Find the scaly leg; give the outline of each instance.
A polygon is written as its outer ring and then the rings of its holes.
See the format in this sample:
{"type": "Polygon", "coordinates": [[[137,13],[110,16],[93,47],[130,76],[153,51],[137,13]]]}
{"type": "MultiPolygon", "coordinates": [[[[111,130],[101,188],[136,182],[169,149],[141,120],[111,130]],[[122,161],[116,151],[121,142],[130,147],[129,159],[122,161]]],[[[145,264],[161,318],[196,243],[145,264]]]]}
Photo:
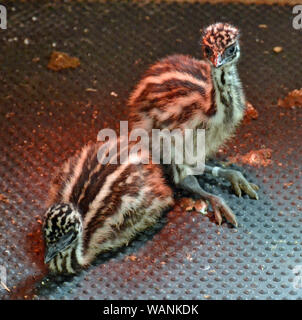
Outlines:
{"type": "Polygon", "coordinates": [[[179,187],[185,190],[198,195],[205,200],[209,201],[214,211],[215,219],[220,226],[222,222],[222,215],[231,223],[237,227],[237,223],[235,215],[229,207],[221,197],[211,194],[202,189],[198,182],[197,177],[190,175],[185,178],[179,183],[179,187]]]}
{"type": "Polygon", "coordinates": [[[256,191],[260,188],[256,185],[247,181],[240,171],[238,171],[230,169],[225,169],[218,167],[213,167],[206,165],[205,166],[205,172],[208,173],[213,174],[211,175],[216,176],[224,178],[230,181],[235,192],[237,196],[241,197],[243,191],[251,198],[253,198],[257,200],[259,199],[258,195],[256,191]]]}

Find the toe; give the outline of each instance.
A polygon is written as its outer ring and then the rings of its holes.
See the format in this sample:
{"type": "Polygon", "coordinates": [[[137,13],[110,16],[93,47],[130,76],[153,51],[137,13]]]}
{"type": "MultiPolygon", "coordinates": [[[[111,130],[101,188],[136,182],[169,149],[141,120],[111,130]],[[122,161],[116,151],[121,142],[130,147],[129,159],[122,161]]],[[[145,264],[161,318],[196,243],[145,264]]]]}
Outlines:
{"type": "Polygon", "coordinates": [[[219,226],[221,226],[222,221],[222,217],[219,211],[220,210],[215,209],[214,211],[215,219],[219,226]]]}
{"type": "Polygon", "coordinates": [[[241,189],[237,183],[235,183],[234,185],[233,183],[233,188],[235,192],[235,194],[239,197],[243,196],[242,195],[241,189]]]}
{"type": "Polygon", "coordinates": [[[251,183],[250,182],[250,186],[256,191],[258,191],[260,188],[258,185],[251,183]]]}
{"type": "Polygon", "coordinates": [[[242,190],[251,198],[258,200],[258,196],[256,191],[251,187],[249,183],[244,183],[240,185],[242,190]]]}
{"type": "Polygon", "coordinates": [[[224,215],[228,222],[232,223],[236,228],[238,225],[235,214],[234,214],[230,208],[225,208],[224,215]]]}

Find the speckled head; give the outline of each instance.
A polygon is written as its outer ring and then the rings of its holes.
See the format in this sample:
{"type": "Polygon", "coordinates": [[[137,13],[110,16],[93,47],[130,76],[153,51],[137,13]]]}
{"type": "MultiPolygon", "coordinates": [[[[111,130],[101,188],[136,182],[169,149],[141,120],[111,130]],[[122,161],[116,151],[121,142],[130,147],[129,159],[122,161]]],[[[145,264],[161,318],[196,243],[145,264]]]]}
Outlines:
{"type": "Polygon", "coordinates": [[[45,216],[45,220],[43,226],[43,230],[45,245],[45,256],[44,260],[46,264],[48,263],[60,253],[62,253],[67,250],[72,246],[76,246],[78,240],[82,233],[82,222],[81,217],[77,209],[71,204],[57,204],[50,207],[47,211],[45,216]]]}
{"type": "Polygon", "coordinates": [[[239,38],[239,30],[235,27],[227,23],[223,23],[219,22],[211,25],[204,29],[202,37],[202,47],[204,55],[211,63],[214,67],[218,68],[224,65],[237,61],[240,55],[239,38]]]}

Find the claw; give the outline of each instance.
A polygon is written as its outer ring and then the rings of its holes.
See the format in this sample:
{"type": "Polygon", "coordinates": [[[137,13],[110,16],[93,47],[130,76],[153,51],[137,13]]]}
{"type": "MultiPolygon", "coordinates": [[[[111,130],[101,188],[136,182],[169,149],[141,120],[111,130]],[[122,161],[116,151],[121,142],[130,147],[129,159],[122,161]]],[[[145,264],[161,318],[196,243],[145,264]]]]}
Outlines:
{"type": "Polygon", "coordinates": [[[242,196],[241,190],[238,184],[233,184],[233,188],[237,196],[240,197],[242,196]]]}
{"type": "Polygon", "coordinates": [[[258,191],[260,188],[258,185],[251,183],[250,182],[250,186],[256,191],[258,191]]]}
{"type": "Polygon", "coordinates": [[[222,217],[219,211],[215,209],[214,211],[215,219],[219,226],[221,226],[222,221],[222,217]]]}
{"type": "Polygon", "coordinates": [[[230,208],[225,204],[223,200],[218,197],[214,196],[210,201],[214,212],[215,219],[219,226],[221,225],[222,221],[222,216],[224,216],[228,222],[232,223],[236,228],[238,225],[237,220],[236,222],[236,217],[230,208]]]}
{"type": "Polygon", "coordinates": [[[256,191],[260,189],[259,188],[256,184],[250,183],[248,182],[240,172],[233,170],[225,170],[225,176],[231,183],[236,195],[239,197],[241,197],[243,191],[251,198],[257,199],[258,200],[259,198],[256,191]]]}
{"type": "Polygon", "coordinates": [[[227,220],[228,221],[236,227],[238,227],[238,224],[235,216],[232,212],[228,212],[230,213],[225,214],[225,216],[227,220]]]}
{"type": "Polygon", "coordinates": [[[239,184],[241,189],[248,195],[252,198],[257,199],[257,194],[247,181],[244,183],[239,184]]]}

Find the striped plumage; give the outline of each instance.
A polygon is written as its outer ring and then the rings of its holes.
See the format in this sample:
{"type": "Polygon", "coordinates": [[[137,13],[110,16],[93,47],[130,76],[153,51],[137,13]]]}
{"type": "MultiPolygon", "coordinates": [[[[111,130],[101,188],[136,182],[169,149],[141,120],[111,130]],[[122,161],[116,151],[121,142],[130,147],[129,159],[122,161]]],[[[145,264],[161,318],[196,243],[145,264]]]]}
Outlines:
{"type": "Polygon", "coordinates": [[[46,249],[45,262],[49,264],[49,269],[56,273],[73,273],[90,264],[99,253],[125,245],[139,232],[155,224],[161,213],[173,203],[172,191],[166,184],[160,167],[152,164],[137,164],[137,158],[129,158],[129,162],[125,164],[102,164],[101,159],[106,153],[98,155],[100,144],[87,145],[76,155],[67,161],[57,174],[53,182],[50,193],[49,208],[46,213],[43,229],[46,249]]]}
{"type": "MultiPolygon", "coordinates": [[[[197,149],[196,138],[197,129],[205,129],[205,158],[212,156],[227,139],[231,137],[244,114],[245,98],[236,64],[240,56],[239,37],[238,29],[227,23],[217,23],[205,28],[202,38],[202,49],[206,60],[197,60],[189,56],[181,55],[175,55],[169,56],[157,62],[148,69],[130,96],[128,104],[130,109],[129,122],[130,129],[144,128],[151,135],[151,129],[167,129],[171,130],[178,129],[193,129],[194,135],[194,148],[197,149]]],[[[185,188],[183,182],[187,176],[192,175],[190,168],[196,164],[189,158],[183,165],[172,164],[171,169],[173,179],[176,185],[181,185],[185,189],[192,191],[191,187],[185,188]]],[[[239,172],[235,173],[229,171],[227,175],[221,168],[219,175],[229,178],[238,196],[240,187],[252,197],[256,197],[253,189],[239,172]]],[[[211,200],[213,205],[217,199],[207,193],[203,193],[195,180],[195,192],[211,200]]],[[[220,207],[232,212],[226,205],[219,203],[220,207]]]]}
{"type": "MultiPolygon", "coordinates": [[[[212,67],[212,63],[208,60],[197,60],[189,56],[181,55],[172,55],[161,60],[149,68],[129,98],[130,116],[129,120],[131,129],[143,128],[149,131],[153,129],[202,129],[206,129],[206,144],[205,149],[207,157],[213,155],[218,149],[233,133],[236,126],[242,118],[245,105],[244,95],[235,63],[228,64],[220,68],[212,67]]],[[[231,38],[225,46],[231,45],[238,41],[237,37],[231,38]]],[[[210,41],[212,35],[207,35],[206,31],[202,43],[210,41]]],[[[238,47],[233,63],[239,58],[240,52],[238,43],[235,43],[238,47]]],[[[174,182],[179,183],[180,177],[174,175],[174,182]]],[[[225,24],[220,25],[226,28],[225,24]]]]}

